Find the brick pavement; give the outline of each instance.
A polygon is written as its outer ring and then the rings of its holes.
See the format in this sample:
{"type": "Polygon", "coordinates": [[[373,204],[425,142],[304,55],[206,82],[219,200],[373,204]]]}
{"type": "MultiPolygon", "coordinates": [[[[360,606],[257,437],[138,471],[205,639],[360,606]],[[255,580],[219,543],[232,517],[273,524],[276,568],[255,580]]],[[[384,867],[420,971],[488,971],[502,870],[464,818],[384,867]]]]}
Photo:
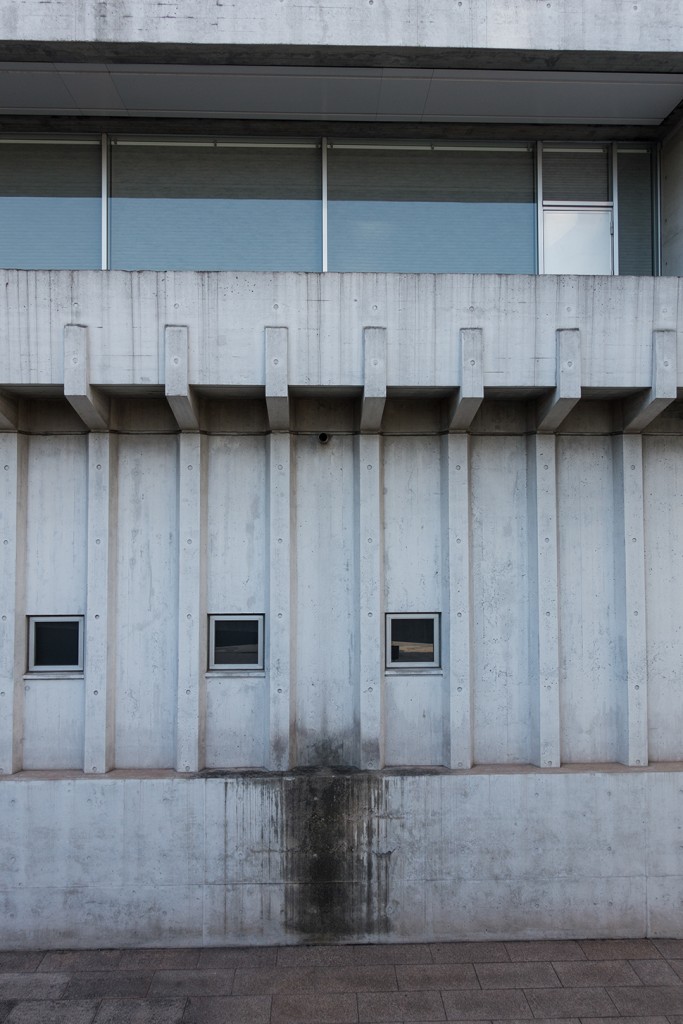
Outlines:
{"type": "Polygon", "coordinates": [[[0,952],[0,1024],[382,1024],[448,1021],[565,1024],[683,1024],[683,940],[590,940],[328,946],[20,952],[0,952]]]}

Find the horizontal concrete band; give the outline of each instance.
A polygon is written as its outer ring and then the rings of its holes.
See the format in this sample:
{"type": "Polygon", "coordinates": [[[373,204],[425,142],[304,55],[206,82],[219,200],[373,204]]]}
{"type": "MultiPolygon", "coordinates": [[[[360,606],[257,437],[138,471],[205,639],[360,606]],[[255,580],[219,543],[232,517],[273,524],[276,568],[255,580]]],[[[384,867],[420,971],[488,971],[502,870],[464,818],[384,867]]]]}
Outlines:
{"type": "Polygon", "coordinates": [[[338,941],[376,941],[680,935],[683,883],[677,837],[683,824],[680,771],[621,770],[547,773],[301,773],[210,778],[13,779],[0,783],[0,948],[227,945],[338,941]]]}
{"type": "Polygon", "coordinates": [[[0,273],[0,320],[8,343],[0,347],[0,389],[20,392],[42,387],[84,396],[92,406],[97,404],[87,387],[147,389],[166,385],[189,387],[234,389],[235,394],[267,388],[266,353],[268,331],[279,332],[278,398],[284,388],[341,387],[362,389],[372,369],[375,389],[380,375],[386,388],[453,389],[467,383],[490,390],[547,392],[571,381],[584,394],[625,392],[683,386],[683,358],[676,359],[683,316],[683,279],[556,276],[259,273],[4,271],[0,273]],[[365,360],[372,342],[366,332],[379,329],[385,333],[381,367],[365,360]],[[580,366],[561,352],[560,341],[572,332],[580,366]],[[476,366],[465,350],[473,345],[482,355],[476,366]]]}
{"type": "Polygon", "coordinates": [[[182,1],[174,6],[172,15],[152,0],[98,3],[94,0],[79,5],[77,17],[68,5],[46,5],[38,0],[8,0],[0,15],[0,38],[7,40],[44,40],[78,42],[107,41],[134,43],[157,42],[192,44],[301,45],[309,47],[362,46],[405,47],[451,47],[489,49],[635,51],[671,53],[672,42],[683,38],[683,18],[676,0],[660,0],[655,21],[647,17],[647,5],[624,4],[617,0],[603,0],[599,6],[585,0],[575,3],[568,18],[562,4],[540,4],[534,0],[517,0],[513,18],[507,4],[473,0],[461,7],[435,4],[432,0],[402,0],[391,5],[368,4],[366,0],[345,0],[336,5],[332,20],[326,7],[305,5],[299,0],[283,4],[275,0],[262,0],[250,5],[216,5],[214,0],[182,1]]]}

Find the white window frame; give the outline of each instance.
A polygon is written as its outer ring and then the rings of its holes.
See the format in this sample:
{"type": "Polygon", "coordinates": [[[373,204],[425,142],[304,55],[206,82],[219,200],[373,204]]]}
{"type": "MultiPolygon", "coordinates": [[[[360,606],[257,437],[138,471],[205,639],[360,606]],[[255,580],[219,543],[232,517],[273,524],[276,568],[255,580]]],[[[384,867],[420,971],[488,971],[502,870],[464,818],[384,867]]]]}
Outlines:
{"type": "Polygon", "coordinates": [[[264,667],[264,614],[211,614],[209,618],[209,650],[208,671],[242,672],[262,671],[264,667]],[[257,661],[253,663],[215,663],[215,623],[224,621],[257,622],[258,626],[257,651],[257,661]]]}
{"type": "Polygon", "coordinates": [[[28,616],[28,671],[32,673],[57,672],[82,672],[84,668],[84,615],[37,615],[39,616],[28,616]],[[42,622],[57,623],[75,622],[79,625],[78,636],[78,663],[67,665],[35,665],[35,625],[42,622]]]}
{"type": "Polygon", "coordinates": [[[440,612],[428,613],[409,612],[407,613],[386,613],[385,620],[385,669],[392,671],[399,671],[408,670],[412,672],[418,672],[425,669],[429,670],[441,667],[440,612]],[[431,620],[434,625],[434,659],[430,661],[405,661],[395,662],[391,660],[392,624],[395,620],[416,620],[431,620]]]}

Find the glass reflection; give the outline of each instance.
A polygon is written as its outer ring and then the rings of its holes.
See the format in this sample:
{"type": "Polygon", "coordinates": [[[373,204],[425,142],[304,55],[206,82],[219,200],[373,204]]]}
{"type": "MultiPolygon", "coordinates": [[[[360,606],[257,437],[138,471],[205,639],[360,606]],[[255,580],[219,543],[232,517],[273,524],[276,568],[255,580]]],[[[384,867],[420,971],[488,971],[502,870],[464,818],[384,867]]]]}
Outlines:
{"type": "Polygon", "coordinates": [[[99,144],[78,143],[72,144],[4,142],[0,143],[0,267],[20,269],[95,269],[101,266],[101,173],[99,144]]]}
{"type": "Polygon", "coordinates": [[[328,159],[329,268],[335,271],[470,273],[534,273],[536,261],[535,238],[536,231],[533,156],[528,148],[477,148],[453,150],[348,147],[331,148],[328,159]]]}
{"type": "Polygon", "coordinates": [[[322,268],[320,151],[315,147],[206,146],[115,145],[112,152],[111,266],[118,269],[269,270],[317,271],[322,268]]]}

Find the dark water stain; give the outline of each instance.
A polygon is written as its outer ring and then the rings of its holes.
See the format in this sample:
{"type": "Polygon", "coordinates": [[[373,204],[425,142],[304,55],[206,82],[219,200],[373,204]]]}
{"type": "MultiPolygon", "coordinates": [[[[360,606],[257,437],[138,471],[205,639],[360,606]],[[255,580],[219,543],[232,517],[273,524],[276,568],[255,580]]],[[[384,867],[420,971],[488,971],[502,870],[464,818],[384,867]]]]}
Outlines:
{"type": "Polygon", "coordinates": [[[308,941],[335,941],[346,938],[378,937],[390,933],[388,910],[391,851],[386,848],[385,809],[386,786],[383,779],[375,774],[355,770],[326,768],[298,771],[282,778],[282,796],[285,891],[285,926],[288,932],[308,941]]]}

